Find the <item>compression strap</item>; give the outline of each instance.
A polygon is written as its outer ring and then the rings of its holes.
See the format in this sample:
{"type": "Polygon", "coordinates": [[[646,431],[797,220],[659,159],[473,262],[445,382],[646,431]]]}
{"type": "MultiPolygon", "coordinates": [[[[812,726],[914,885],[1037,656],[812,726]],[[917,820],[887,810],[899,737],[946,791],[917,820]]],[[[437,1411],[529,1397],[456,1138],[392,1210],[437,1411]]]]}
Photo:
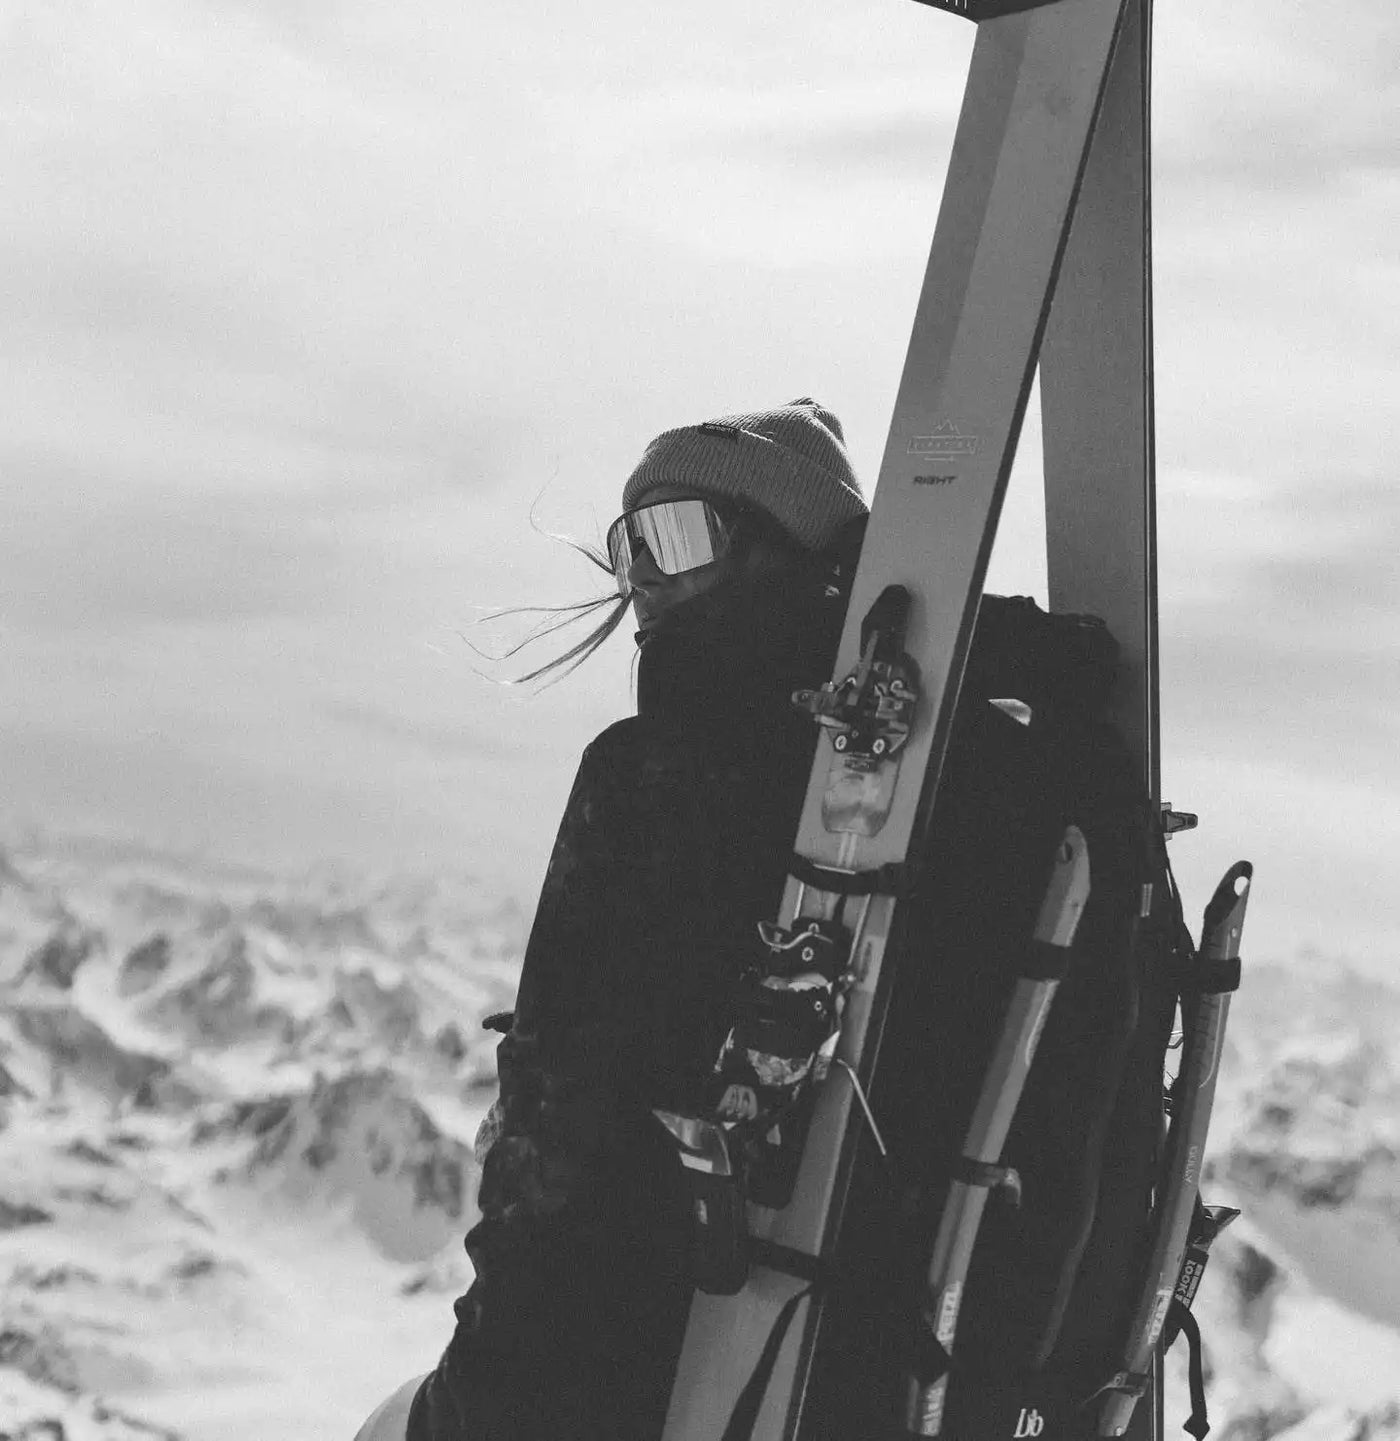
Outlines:
{"type": "Polygon", "coordinates": [[[1018,974],[1022,978],[1035,981],[1062,980],[1067,976],[1074,949],[1068,945],[1058,945],[1048,941],[1033,938],[1028,944],[1018,974]]]}
{"type": "Polygon", "coordinates": [[[774,1270],[814,1284],[829,1277],[830,1265],[820,1257],[764,1238],[750,1237],[748,1244],[748,1253],[751,1261],[768,1269],[774,1270]]]}
{"type": "Polygon", "coordinates": [[[1204,1384],[1202,1346],[1198,1322],[1190,1310],[1178,1300],[1173,1300],[1169,1309],[1169,1324],[1174,1323],[1186,1338],[1189,1351],[1188,1380],[1192,1411],[1182,1428],[1198,1441],[1202,1441],[1210,1430],[1204,1384]]]}
{"type": "Polygon", "coordinates": [[[822,1258],[769,1240],[754,1237],[749,1240],[749,1256],[754,1263],[805,1280],[808,1284],[790,1297],[779,1312],[752,1373],[742,1389],[720,1441],[751,1441],[761,1405],[785,1340],[800,1303],[805,1299],[817,1301],[832,1279],[831,1265],[822,1258]]]}
{"type": "Polygon", "coordinates": [[[1004,1193],[1006,1201],[1013,1207],[1019,1207],[1022,1191],[1019,1174],[1014,1167],[983,1162],[963,1154],[952,1167],[952,1179],[965,1185],[1004,1193]]]}
{"type": "Polygon", "coordinates": [[[800,1303],[805,1299],[815,1299],[815,1293],[822,1282],[814,1280],[805,1287],[791,1296],[781,1309],[752,1373],[739,1395],[729,1420],[722,1434],[721,1441],[751,1441],[761,1405],[774,1371],[778,1357],[800,1303]]]}
{"type": "Polygon", "coordinates": [[[788,864],[788,874],[803,884],[828,893],[844,896],[881,894],[903,899],[912,894],[912,884],[908,869],[903,863],[891,862],[872,870],[859,872],[838,871],[819,866],[801,855],[794,854],[788,864]]]}
{"type": "Polygon", "coordinates": [[[1212,995],[1238,991],[1241,981],[1241,960],[1238,956],[1211,961],[1199,957],[1186,989],[1199,994],[1212,995]]]}
{"type": "Polygon", "coordinates": [[[911,1371],[922,1387],[930,1387],[952,1371],[954,1359],[935,1333],[934,1317],[921,1315],[915,1331],[911,1371]]]}

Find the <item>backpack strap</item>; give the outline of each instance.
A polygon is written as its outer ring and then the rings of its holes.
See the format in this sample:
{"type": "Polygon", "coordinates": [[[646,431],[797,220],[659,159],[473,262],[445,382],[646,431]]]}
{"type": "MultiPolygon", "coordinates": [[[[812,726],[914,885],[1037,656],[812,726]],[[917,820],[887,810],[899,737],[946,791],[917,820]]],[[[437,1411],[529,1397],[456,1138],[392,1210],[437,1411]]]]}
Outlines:
{"type": "Polygon", "coordinates": [[[825,1285],[824,1278],[818,1277],[790,1297],[779,1312],[752,1373],[742,1389],[721,1437],[721,1441],[751,1441],[761,1405],[782,1347],[801,1302],[815,1298],[817,1291],[825,1285]]]}

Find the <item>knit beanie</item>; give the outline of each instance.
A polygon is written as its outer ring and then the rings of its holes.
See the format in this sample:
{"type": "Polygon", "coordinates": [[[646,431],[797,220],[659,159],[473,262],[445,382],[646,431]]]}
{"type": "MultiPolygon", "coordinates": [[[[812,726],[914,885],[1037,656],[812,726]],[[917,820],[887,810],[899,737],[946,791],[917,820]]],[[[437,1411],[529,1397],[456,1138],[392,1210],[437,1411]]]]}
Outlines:
{"type": "Polygon", "coordinates": [[[828,546],[846,523],[869,512],[846,452],[839,419],[815,401],[804,397],[772,410],[730,416],[668,431],[653,440],[623,487],[622,508],[629,511],[645,503],[649,490],[668,485],[720,500],[733,499],[762,510],[802,547],[816,552],[828,546]]]}

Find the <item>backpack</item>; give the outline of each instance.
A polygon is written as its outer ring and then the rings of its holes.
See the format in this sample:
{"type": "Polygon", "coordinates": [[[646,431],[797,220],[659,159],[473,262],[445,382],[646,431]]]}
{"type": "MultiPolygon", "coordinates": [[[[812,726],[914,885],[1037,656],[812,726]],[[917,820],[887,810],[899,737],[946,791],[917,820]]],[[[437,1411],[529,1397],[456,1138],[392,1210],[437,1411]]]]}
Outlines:
{"type": "Polygon", "coordinates": [[[985,596],[979,616],[929,834],[914,853],[914,893],[897,911],[898,968],[868,1096],[888,1157],[865,1135],[841,1228],[802,1430],[804,1438],[903,1433],[910,1376],[950,1372],[943,1435],[1045,1441],[1096,1433],[1094,1398],[1112,1380],[1141,1283],[1164,1136],[1164,1070],[1189,940],[1168,866],[1162,826],[1123,741],[1103,718],[1118,648],[1097,619],[1046,614],[1028,598],[985,596]],[[1092,889],[1075,937],[1071,966],[1052,1006],[1002,1159],[1019,1181],[1019,1204],[995,1192],[981,1224],[950,1362],[920,1316],[921,1286],[949,1182],[1060,838],[1071,823],[1087,837],[1092,889]]]}

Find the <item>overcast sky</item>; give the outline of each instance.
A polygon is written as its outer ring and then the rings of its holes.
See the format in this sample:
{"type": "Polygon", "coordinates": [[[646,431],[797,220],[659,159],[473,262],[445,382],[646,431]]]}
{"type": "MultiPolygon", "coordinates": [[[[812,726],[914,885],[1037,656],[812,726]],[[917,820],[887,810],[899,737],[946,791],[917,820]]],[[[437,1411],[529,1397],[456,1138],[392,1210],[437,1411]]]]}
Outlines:
{"type": "MultiPolygon", "coordinates": [[[[594,592],[596,575],[529,522],[590,537],[616,513],[620,482],[651,435],[668,426],[812,393],[843,416],[858,470],[873,483],[931,233],[974,28],[907,0],[710,0],[705,6],[338,0],[10,0],[0,34],[0,251],[0,645],[9,702],[0,718],[1,814],[284,864],[325,856],[486,872],[531,903],[580,747],[629,706],[627,633],[574,678],[533,699],[480,679],[478,607],[564,601],[594,592]]],[[[1388,966],[1400,940],[1399,499],[1393,478],[1400,396],[1400,20],[1390,0],[1240,0],[1228,5],[1158,5],[1155,170],[1165,778],[1168,799],[1204,817],[1173,849],[1194,914],[1223,866],[1246,854],[1260,869],[1250,928],[1255,954],[1289,955],[1308,943],[1388,966]]],[[[1041,590],[1034,429],[1027,433],[993,577],[997,589],[1041,590]]]]}

